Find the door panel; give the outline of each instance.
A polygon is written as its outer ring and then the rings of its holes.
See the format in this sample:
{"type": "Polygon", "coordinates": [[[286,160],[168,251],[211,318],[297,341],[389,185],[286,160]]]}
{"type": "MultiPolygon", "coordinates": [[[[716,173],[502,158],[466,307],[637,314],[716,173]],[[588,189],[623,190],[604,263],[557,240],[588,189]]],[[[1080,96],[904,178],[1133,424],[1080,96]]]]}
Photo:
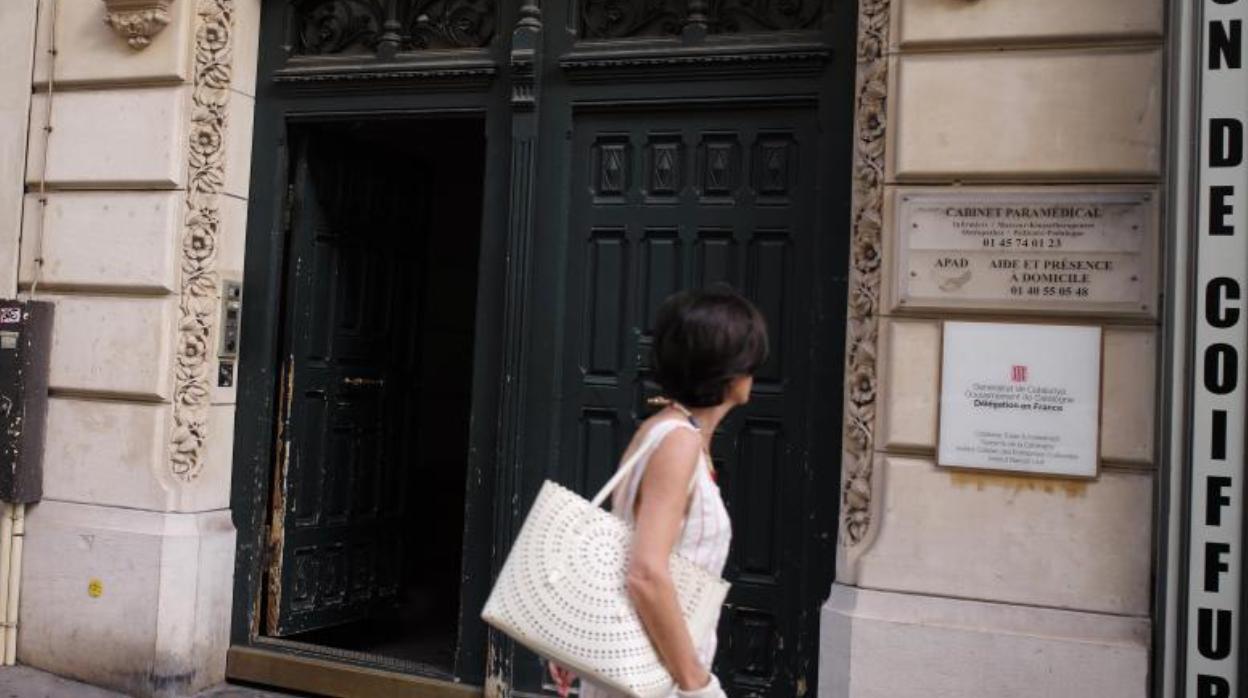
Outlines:
{"type": "Polygon", "coordinates": [[[424,205],[410,173],[389,172],[363,154],[310,131],[302,142],[295,168],[288,276],[288,339],[281,452],[285,454],[276,475],[266,616],[268,634],[282,636],[357,620],[395,601],[404,551],[402,498],[397,496],[412,465],[412,422],[417,409],[417,338],[420,318],[416,249],[422,233],[424,205]]]}
{"type": "Polygon", "coordinates": [[[649,413],[645,400],[658,392],[648,374],[653,316],[662,300],[679,289],[723,281],[741,290],[757,304],[768,322],[773,354],[758,373],[752,403],[736,411],[714,437],[713,451],[736,534],[726,575],[734,584],[720,626],[721,648],[716,669],[732,695],[793,697],[803,676],[800,636],[803,620],[806,519],[802,483],[808,482],[805,424],[808,349],[799,326],[810,319],[815,166],[801,155],[818,150],[815,110],[799,108],[741,108],[579,113],[574,116],[572,172],[570,231],[574,261],[568,267],[569,346],[565,370],[568,405],[562,476],[588,493],[609,477],[632,431],[649,413]]]}

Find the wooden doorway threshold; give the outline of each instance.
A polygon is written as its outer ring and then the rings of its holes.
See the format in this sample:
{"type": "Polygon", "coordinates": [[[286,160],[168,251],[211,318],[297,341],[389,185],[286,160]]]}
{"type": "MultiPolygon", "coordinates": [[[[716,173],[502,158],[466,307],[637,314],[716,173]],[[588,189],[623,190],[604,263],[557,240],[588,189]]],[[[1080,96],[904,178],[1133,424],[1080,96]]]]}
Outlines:
{"type": "Polygon", "coordinates": [[[481,688],[457,683],[334,661],[245,646],[233,646],[228,651],[226,673],[229,679],[335,698],[477,698],[483,695],[481,688]]]}

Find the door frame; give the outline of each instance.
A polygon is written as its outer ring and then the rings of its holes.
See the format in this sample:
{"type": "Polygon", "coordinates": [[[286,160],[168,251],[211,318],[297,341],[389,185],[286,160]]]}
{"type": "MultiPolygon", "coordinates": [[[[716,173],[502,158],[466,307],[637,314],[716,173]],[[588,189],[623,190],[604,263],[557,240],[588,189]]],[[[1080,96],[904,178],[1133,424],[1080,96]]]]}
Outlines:
{"type": "Polygon", "coordinates": [[[489,202],[508,201],[510,124],[508,85],[502,74],[508,63],[509,42],[503,28],[515,25],[518,9],[500,1],[497,33],[488,48],[457,51],[456,60],[448,61],[444,52],[376,67],[362,81],[358,72],[302,71],[289,60],[285,2],[264,2],[262,9],[243,279],[243,304],[232,468],[231,507],[237,534],[228,670],[242,679],[257,680],[255,658],[328,661],[349,671],[387,671],[428,689],[432,682],[483,684],[487,630],[476,611],[484,604],[492,571],[498,410],[504,335],[501,331],[508,213],[489,202]],[[266,528],[270,505],[284,334],[283,320],[291,177],[290,136],[300,125],[329,121],[424,119],[470,119],[481,123],[485,142],[473,364],[463,564],[465,583],[461,591],[458,647],[452,674],[420,665],[264,636],[262,610],[266,564],[266,528]]]}
{"type": "MultiPolygon", "coordinates": [[[[634,99],[608,84],[590,100],[569,100],[566,107],[539,113],[546,75],[568,69],[559,62],[574,48],[555,3],[547,2],[545,24],[534,0],[500,1],[497,34],[489,48],[386,64],[364,71],[325,76],[310,72],[273,79],[288,59],[282,36],[286,2],[263,3],[243,282],[244,293],[231,504],[237,532],[229,672],[239,678],[258,680],[256,661],[328,660],[338,666],[373,671],[380,661],[329,649],[263,637],[260,632],[266,540],[281,358],[285,223],[290,170],[288,140],[290,128],[306,122],[380,118],[478,118],[484,123],[486,145],[467,491],[459,636],[453,679],[492,690],[513,687],[515,645],[483,625],[477,613],[525,512],[524,482],[558,453],[559,353],[543,354],[546,331],[563,316],[561,275],[549,273],[567,263],[561,207],[568,192],[534,185],[540,159],[544,176],[563,182],[567,174],[567,144],[554,136],[569,125],[574,110],[634,99]]],[[[815,213],[818,272],[830,280],[814,301],[811,351],[823,360],[811,362],[811,379],[832,393],[820,396],[813,390],[806,406],[809,460],[820,464],[807,497],[833,503],[812,509],[835,529],[840,482],[840,427],[849,244],[856,2],[847,0],[828,16],[828,31],[836,37],[831,66],[800,91],[819,100],[821,141],[817,171],[818,192],[832,199],[815,213]]],[[[812,597],[827,595],[835,568],[836,539],[806,542],[822,568],[806,582],[812,597]]],[[[718,97],[711,81],[704,77],[688,82],[692,92],[674,101],[685,104],[718,97]]],[[[765,39],[728,47],[747,53],[786,48],[765,39]]],[[[786,89],[779,83],[754,98],[777,95],[786,89]]],[[[407,677],[421,684],[419,668],[405,667],[407,677]]],[[[808,54],[796,49],[790,56],[802,66],[808,54]]],[[[818,628],[817,612],[802,621],[818,628]]],[[[568,89],[567,76],[551,90],[568,89]]],[[[604,53],[602,66],[615,59],[604,53]]]]}
{"type": "MultiPolygon", "coordinates": [[[[271,655],[287,654],[376,669],[396,670],[412,675],[448,681],[462,674],[461,666],[482,668],[485,660],[457,657],[455,671],[448,675],[434,669],[357,652],[342,651],[263,635],[263,608],[268,561],[268,531],[281,392],[282,352],[287,340],[286,297],[287,238],[291,233],[291,141],[301,126],[330,122],[408,119],[463,119],[487,126],[487,108],[478,106],[444,108],[437,107],[394,110],[276,110],[269,117],[271,131],[257,124],[253,173],[270,181],[253,183],[244,269],[244,294],[231,505],[238,534],[230,643],[236,647],[262,650],[271,655]],[[277,142],[269,157],[262,156],[259,144],[277,142]],[[264,134],[280,133],[272,142],[264,134]]],[[[497,358],[500,341],[497,304],[500,257],[497,244],[491,244],[494,217],[483,205],[474,340],[474,356],[468,474],[465,484],[490,478],[480,476],[492,470],[493,432],[497,387],[497,358]]],[[[465,527],[490,535],[493,518],[491,510],[478,504],[493,500],[491,491],[468,492],[477,506],[465,505],[465,527]]],[[[498,180],[496,145],[486,133],[483,203],[498,180]]],[[[492,547],[465,536],[464,565],[489,565],[492,547]]],[[[484,601],[486,575],[474,575],[480,582],[461,591],[461,606],[469,608],[476,595],[484,601]]],[[[472,629],[463,623],[464,612],[461,607],[460,634],[472,629]]]]}
{"type": "MultiPolygon", "coordinates": [[[[273,120],[281,135],[270,159],[257,154],[252,165],[272,182],[253,185],[249,220],[244,279],[243,338],[240,358],[232,492],[232,508],[238,533],[231,639],[233,645],[263,647],[280,652],[301,644],[264,637],[262,610],[268,550],[266,541],[276,443],[282,357],[286,331],[284,324],[286,250],[285,243],[288,233],[290,172],[289,149],[291,132],[302,125],[327,122],[387,119],[468,119],[486,125],[485,108],[446,108],[390,110],[382,114],[369,110],[330,112],[316,110],[301,112],[286,111],[273,120]]],[[[483,205],[475,327],[471,431],[469,437],[468,482],[490,479],[477,476],[492,469],[493,430],[498,348],[501,340],[497,319],[498,271],[501,261],[493,240],[491,215],[483,205]]],[[[488,507],[466,505],[466,527],[488,534],[493,520],[488,507]]],[[[494,149],[498,148],[487,135],[483,202],[499,176],[494,149]]],[[[465,537],[464,564],[489,563],[490,546],[465,537]]],[[[358,664],[361,659],[328,649],[324,655],[358,664]]],[[[464,590],[464,597],[482,596],[487,590],[480,584],[464,590]]],[[[483,660],[456,660],[456,675],[461,674],[460,664],[483,666],[483,660]]],[[[490,492],[469,493],[477,502],[493,500],[490,492]]],[[[265,131],[258,127],[256,144],[265,143],[265,131]]],[[[414,673],[438,674],[409,667],[414,673]]]]}

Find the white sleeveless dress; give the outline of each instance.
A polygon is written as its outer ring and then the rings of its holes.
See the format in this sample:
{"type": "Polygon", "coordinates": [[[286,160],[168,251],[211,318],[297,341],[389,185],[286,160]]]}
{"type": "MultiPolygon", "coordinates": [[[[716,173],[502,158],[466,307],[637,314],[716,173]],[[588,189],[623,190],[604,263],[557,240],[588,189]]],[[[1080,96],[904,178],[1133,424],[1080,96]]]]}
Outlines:
{"type": "MultiPolygon", "coordinates": [[[[711,474],[710,464],[702,454],[690,485],[689,505],[681,534],[673,551],[716,575],[721,575],[727,560],[732,533],[730,520],[719,489],[711,474]]],[[[634,520],[634,506],[640,484],[651,454],[671,431],[682,427],[700,433],[698,429],[683,419],[668,419],[653,424],[650,429],[661,430],[650,453],[644,454],[629,477],[617,487],[612,499],[612,511],[631,524],[634,520]]],[[[717,649],[717,636],[713,630],[706,637],[693,638],[700,663],[709,670],[717,649]]],[[[579,694],[583,698],[618,698],[618,694],[582,681],[579,694]]]]}

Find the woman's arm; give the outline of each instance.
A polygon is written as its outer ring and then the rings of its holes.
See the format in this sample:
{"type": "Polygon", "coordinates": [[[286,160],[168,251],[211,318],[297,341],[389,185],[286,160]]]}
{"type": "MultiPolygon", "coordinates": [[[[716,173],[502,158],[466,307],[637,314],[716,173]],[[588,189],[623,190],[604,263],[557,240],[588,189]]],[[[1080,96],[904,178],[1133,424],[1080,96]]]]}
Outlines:
{"type": "Polygon", "coordinates": [[[701,448],[701,435],[691,430],[677,429],[665,438],[651,456],[639,487],[635,513],[636,522],[627,581],[629,593],[645,628],[677,685],[683,690],[694,690],[705,686],[710,678],[706,669],[699,664],[694,646],[679,607],[675,587],[670,575],[669,558],[680,534],[688,500],[688,485],[698,464],[701,448]]]}

